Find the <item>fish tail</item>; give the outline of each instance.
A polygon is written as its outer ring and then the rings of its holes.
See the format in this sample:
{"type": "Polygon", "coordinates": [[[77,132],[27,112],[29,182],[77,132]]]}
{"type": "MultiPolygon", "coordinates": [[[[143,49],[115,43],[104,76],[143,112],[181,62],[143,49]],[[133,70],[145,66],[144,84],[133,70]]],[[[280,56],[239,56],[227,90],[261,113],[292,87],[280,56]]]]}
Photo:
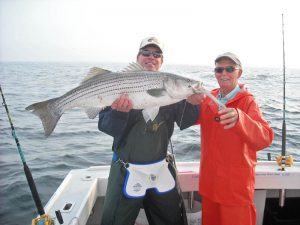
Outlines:
{"type": "Polygon", "coordinates": [[[55,128],[58,121],[63,113],[64,112],[55,111],[55,108],[51,105],[59,98],[55,98],[46,101],[35,103],[27,107],[26,106],[26,110],[30,111],[41,119],[44,129],[45,136],[47,137],[52,133],[55,128]]]}

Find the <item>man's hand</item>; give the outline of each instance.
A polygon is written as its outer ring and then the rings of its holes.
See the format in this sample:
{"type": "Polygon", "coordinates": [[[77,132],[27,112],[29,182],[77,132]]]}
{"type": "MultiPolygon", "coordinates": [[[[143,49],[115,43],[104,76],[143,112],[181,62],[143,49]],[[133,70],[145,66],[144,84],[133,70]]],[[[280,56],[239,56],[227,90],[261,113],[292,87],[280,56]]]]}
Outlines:
{"type": "Polygon", "coordinates": [[[238,113],[236,109],[234,108],[224,108],[220,110],[219,111],[220,119],[220,123],[225,125],[224,128],[224,129],[228,129],[234,127],[238,120],[238,113]]]}
{"type": "Polygon", "coordinates": [[[112,103],[111,108],[118,111],[124,112],[128,112],[133,108],[133,104],[131,100],[129,98],[127,94],[123,94],[112,103]]]}
{"type": "Polygon", "coordinates": [[[201,102],[205,99],[203,98],[207,97],[203,94],[194,94],[192,95],[187,98],[187,102],[188,102],[194,105],[198,105],[202,103],[201,102]]]}

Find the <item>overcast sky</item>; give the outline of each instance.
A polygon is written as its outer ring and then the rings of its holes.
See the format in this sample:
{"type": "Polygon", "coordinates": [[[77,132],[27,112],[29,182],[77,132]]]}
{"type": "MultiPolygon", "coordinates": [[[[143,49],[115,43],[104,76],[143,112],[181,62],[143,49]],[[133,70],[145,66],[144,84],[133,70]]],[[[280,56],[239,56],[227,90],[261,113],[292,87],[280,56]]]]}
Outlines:
{"type": "Polygon", "coordinates": [[[286,68],[300,68],[299,58],[300,26],[299,0],[297,0],[186,0],[48,0],[0,0],[0,61],[48,61],[111,62],[131,62],[135,60],[140,42],[145,36],[156,36],[165,43],[165,64],[179,64],[212,65],[215,57],[219,54],[227,51],[231,51],[239,55],[244,66],[255,67],[282,67],[283,63],[282,50],[282,12],[284,16],[284,20],[286,63],[286,68]]]}

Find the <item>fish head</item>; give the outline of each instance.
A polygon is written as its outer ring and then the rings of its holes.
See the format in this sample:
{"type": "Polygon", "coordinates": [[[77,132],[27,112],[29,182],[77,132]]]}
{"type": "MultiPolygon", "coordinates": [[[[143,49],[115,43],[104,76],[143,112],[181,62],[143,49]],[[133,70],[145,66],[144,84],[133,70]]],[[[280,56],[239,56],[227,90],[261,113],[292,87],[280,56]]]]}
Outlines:
{"type": "Polygon", "coordinates": [[[202,82],[191,79],[192,78],[188,78],[175,75],[177,76],[166,76],[166,77],[164,81],[164,87],[168,93],[172,98],[178,98],[183,99],[193,94],[194,94],[194,88],[198,86],[201,85],[202,82]]]}

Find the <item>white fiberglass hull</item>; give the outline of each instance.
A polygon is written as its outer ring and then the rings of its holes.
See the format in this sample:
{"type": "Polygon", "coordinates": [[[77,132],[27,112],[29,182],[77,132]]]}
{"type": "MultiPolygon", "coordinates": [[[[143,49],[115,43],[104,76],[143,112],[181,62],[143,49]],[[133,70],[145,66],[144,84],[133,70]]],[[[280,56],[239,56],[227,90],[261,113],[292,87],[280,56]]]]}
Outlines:
{"type": "MultiPolygon", "coordinates": [[[[105,196],[108,175],[109,173],[109,166],[97,166],[84,169],[71,170],[57,190],[46,205],[45,210],[47,214],[55,218],[55,211],[60,210],[65,224],[72,225],[81,225],[100,224],[101,210],[101,205],[105,196]]],[[[272,161],[259,161],[256,170],[256,180],[255,203],[257,210],[257,225],[262,225],[265,206],[265,201],[267,197],[279,197],[279,189],[286,189],[286,197],[300,197],[300,163],[298,162],[291,167],[286,167],[286,171],[280,171],[276,162],[272,161]]],[[[178,162],[177,165],[179,176],[180,185],[182,190],[185,194],[197,194],[199,173],[199,163],[195,162],[178,162]]],[[[59,224],[57,220],[55,224],[59,224]]]]}

